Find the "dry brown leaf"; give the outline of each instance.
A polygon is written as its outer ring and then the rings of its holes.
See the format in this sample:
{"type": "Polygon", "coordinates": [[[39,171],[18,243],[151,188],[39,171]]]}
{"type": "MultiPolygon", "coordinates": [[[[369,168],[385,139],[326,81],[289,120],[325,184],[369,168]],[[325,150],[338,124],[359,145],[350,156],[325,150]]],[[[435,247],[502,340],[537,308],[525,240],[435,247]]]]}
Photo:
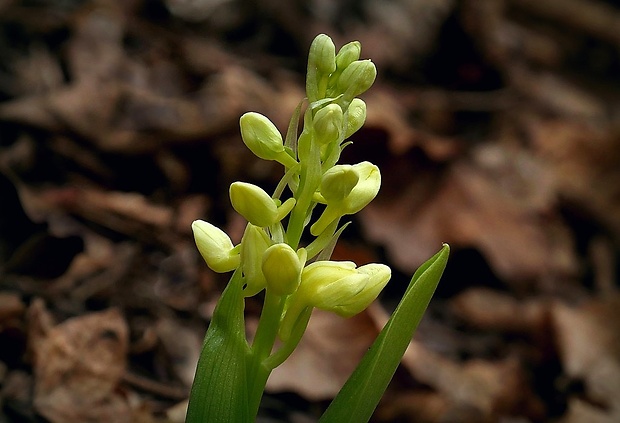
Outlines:
{"type": "MultiPolygon", "coordinates": [[[[16,410],[18,414],[27,415],[32,414],[31,395],[33,383],[33,379],[32,374],[22,370],[13,370],[2,376],[2,389],[0,392],[0,397],[2,400],[5,407],[10,406],[16,410]]],[[[6,419],[6,414],[2,413],[0,416],[6,419]]]]}
{"type": "Polygon", "coordinates": [[[100,191],[93,189],[83,189],[78,191],[78,199],[74,205],[79,208],[83,208],[85,214],[96,211],[102,214],[112,214],[120,216],[120,217],[162,229],[170,226],[172,219],[172,210],[168,207],[161,205],[157,205],[147,200],[145,196],[139,193],[112,192],[108,191],[100,191]]]}
{"type": "Polygon", "coordinates": [[[53,131],[70,130],[91,141],[103,151],[131,153],[145,153],[158,149],[162,143],[205,138],[235,127],[238,119],[248,106],[265,110],[267,104],[271,105],[276,97],[266,83],[247,70],[227,68],[222,74],[213,78],[200,93],[197,101],[185,98],[165,96],[156,92],[130,86],[120,81],[96,81],[88,80],[60,88],[42,96],[17,99],[0,105],[0,119],[16,122],[53,131]]]}
{"type": "Polygon", "coordinates": [[[569,116],[580,119],[589,119],[595,121],[605,116],[605,104],[594,94],[572,84],[556,74],[550,73],[537,73],[520,66],[513,66],[511,70],[511,75],[514,86],[520,93],[563,115],[569,116]]]}
{"type": "Polygon", "coordinates": [[[611,41],[617,45],[620,44],[620,37],[615,29],[620,25],[620,14],[617,9],[610,4],[603,2],[591,2],[580,0],[549,0],[542,2],[531,0],[510,0],[510,3],[538,17],[543,17],[564,24],[568,29],[563,30],[575,31],[576,30],[591,34],[596,37],[611,41]]]}
{"type": "Polygon", "coordinates": [[[557,423],[617,423],[618,419],[618,415],[611,415],[604,410],[597,406],[589,403],[588,402],[578,398],[570,398],[568,402],[568,409],[564,416],[559,419],[557,423]]]}
{"type": "Polygon", "coordinates": [[[84,80],[88,79],[93,81],[109,79],[116,75],[125,59],[123,48],[123,39],[126,23],[119,3],[98,2],[97,6],[84,7],[80,12],[75,15],[72,22],[74,35],[67,44],[67,57],[68,65],[72,78],[76,80],[84,80]]]}
{"type": "Polygon", "coordinates": [[[196,265],[199,255],[193,242],[187,242],[176,244],[176,251],[165,258],[158,264],[158,270],[156,278],[152,286],[153,292],[158,301],[174,309],[190,312],[195,311],[199,304],[200,295],[199,286],[195,283],[199,275],[196,265]]]}
{"type": "Polygon", "coordinates": [[[170,421],[170,423],[184,423],[187,412],[188,404],[187,400],[176,404],[166,410],[166,416],[170,421]]]}
{"type": "Polygon", "coordinates": [[[592,215],[611,229],[616,239],[620,239],[620,167],[620,136],[599,127],[591,127],[580,123],[563,120],[533,120],[529,126],[530,134],[537,154],[544,163],[546,168],[552,175],[559,194],[592,215]]]}
{"type": "Polygon", "coordinates": [[[180,199],[180,200],[176,209],[176,216],[174,228],[177,232],[188,235],[192,234],[191,225],[194,220],[200,219],[204,219],[210,207],[210,203],[209,198],[204,195],[191,195],[180,199]]]}
{"type": "MultiPolygon", "coordinates": [[[[224,129],[237,128],[239,116],[247,111],[255,111],[266,114],[279,128],[286,129],[291,114],[296,104],[288,110],[284,110],[285,105],[288,106],[288,102],[284,105],[278,101],[282,98],[269,83],[250,70],[239,66],[230,66],[223,69],[223,71],[213,76],[200,92],[199,103],[203,114],[203,118],[212,129],[210,133],[224,129]]],[[[297,97],[298,102],[302,97],[297,97]]]]}
{"type": "Polygon", "coordinates": [[[406,422],[413,421],[417,423],[495,423],[499,420],[494,416],[485,416],[479,409],[464,403],[455,403],[441,393],[418,390],[394,392],[392,397],[388,396],[384,399],[374,416],[378,422],[406,422]]]}
{"type": "Polygon", "coordinates": [[[539,333],[544,329],[547,319],[549,307],[544,302],[535,300],[527,301],[520,301],[510,295],[482,288],[471,288],[460,294],[451,300],[450,305],[451,309],[455,314],[468,323],[480,329],[514,332],[539,333]]]}
{"type": "Polygon", "coordinates": [[[187,67],[194,73],[207,75],[221,71],[228,66],[237,65],[240,59],[229,52],[217,41],[213,39],[207,39],[203,37],[193,37],[189,36],[182,39],[180,47],[180,51],[187,67]]]}
{"type": "Polygon", "coordinates": [[[452,0],[420,0],[413,2],[404,0],[389,2],[365,2],[364,6],[368,21],[363,23],[355,21],[353,29],[345,40],[355,39],[360,41],[363,46],[363,56],[372,58],[379,69],[394,68],[402,72],[407,72],[411,65],[432,51],[441,29],[441,24],[453,10],[456,2],[452,0]]]}
{"type": "Polygon", "coordinates": [[[361,358],[378,334],[378,330],[367,313],[363,312],[349,319],[344,319],[332,313],[315,309],[303,338],[298,347],[287,361],[274,370],[267,384],[267,389],[272,392],[279,391],[293,391],[310,400],[322,400],[334,397],[352,372],[361,358]]]}
{"type": "Polygon", "coordinates": [[[425,423],[440,423],[450,405],[445,397],[435,392],[428,392],[408,391],[410,392],[388,393],[384,398],[374,417],[379,421],[385,422],[400,421],[404,421],[411,416],[415,416],[416,422],[425,423]]]}
{"type": "MultiPolygon", "coordinates": [[[[552,310],[553,323],[555,328],[558,347],[564,370],[568,376],[576,380],[583,381],[586,389],[586,399],[604,410],[606,415],[613,421],[620,421],[620,401],[618,394],[620,387],[620,295],[616,294],[608,298],[590,301],[576,309],[560,303],[555,304],[552,310]]],[[[585,409],[577,404],[573,404],[576,408],[585,409]]],[[[574,410],[570,413],[578,413],[574,410]]]]}
{"type": "Polygon", "coordinates": [[[165,236],[165,232],[172,227],[174,214],[172,208],[162,205],[154,204],[144,194],[133,192],[107,191],[90,187],[74,187],[48,188],[37,190],[20,183],[19,192],[21,201],[28,215],[35,221],[40,222],[49,220],[60,213],[76,214],[90,221],[124,234],[154,238],[165,236]]]}
{"type": "Polygon", "coordinates": [[[25,310],[25,306],[18,294],[7,292],[0,292],[0,330],[1,332],[4,323],[14,318],[21,316],[25,310]]]}
{"type": "Polygon", "coordinates": [[[191,386],[194,379],[194,375],[200,354],[202,343],[202,338],[197,332],[182,325],[178,322],[168,318],[161,318],[157,323],[155,327],[158,336],[170,358],[174,371],[179,379],[187,386],[191,386]]]}
{"type": "Polygon", "coordinates": [[[188,387],[192,385],[201,349],[203,339],[197,332],[182,325],[178,322],[169,318],[161,318],[157,323],[155,329],[158,336],[171,361],[173,369],[177,377],[188,387]]]}
{"type": "Polygon", "coordinates": [[[109,132],[109,126],[114,116],[115,111],[122,94],[121,86],[113,82],[85,81],[85,82],[61,88],[52,92],[45,96],[29,98],[12,103],[6,104],[4,110],[12,113],[14,118],[32,125],[46,127],[46,121],[53,121],[57,129],[66,127],[90,139],[98,139],[103,134],[109,132]],[[42,121],[36,121],[40,116],[50,116],[42,121]],[[33,113],[36,109],[37,113],[33,113]]]}
{"type": "Polygon", "coordinates": [[[13,88],[15,94],[26,96],[35,95],[47,92],[61,86],[63,82],[63,75],[61,65],[55,56],[43,45],[35,45],[30,47],[27,57],[17,59],[13,65],[17,79],[13,88]]]}
{"type": "Polygon", "coordinates": [[[397,154],[401,153],[411,147],[416,134],[416,132],[408,122],[407,117],[408,110],[400,103],[396,99],[393,95],[384,91],[372,91],[363,98],[367,105],[367,118],[365,124],[365,128],[376,128],[385,129],[388,133],[389,137],[390,149],[397,154]]]}
{"type": "Polygon", "coordinates": [[[544,276],[574,274],[576,262],[567,230],[558,218],[549,220],[543,217],[550,206],[552,192],[538,166],[524,165],[528,160],[498,148],[490,154],[492,159],[485,158],[486,150],[479,152],[478,162],[463,160],[454,164],[443,179],[423,184],[425,175],[421,175],[422,182],[404,182],[416,177],[413,172],[392,174],[387,166],[382,194],[360,214],[369,238],[386,245],[393,260],[401,268],[411,272],[438,249],[443,241],[458,246],[472,246],[482,251],[498,274],[509,281],[539,278],[544,276]],[[485,169],[484,161],[494,161],[496,169],[485,169]]]}
{"type": "Polygon", "coordinates": [[[28,324],[28,345],[29,353],[33,354],[40,349],[41,344],[45,342],[49,333],[56,323],[53,317],[47,309],[43,300],[39,298],[35,298],[30,306],[29,306],[27,314],[28,324]]]}
{"type": "Polygon", "coordinates": [[[88,278],[111,269],[118,269],[119,265],[119,253],[124,249],[118,247],[108,239],[90,231],[84,230],[81,235],[84,242],[84,251],[77,254],[73,259],[71,263],[64,273],[54,281],[52,290],[60,291],[72,289],[77,285],[79,281],[83,281],[88,278]]]}
{"type": "Polygon", "coordinates": [[[43,338],[33,346],[35,382],[34,401],[37,411],[51,421],[61,423],[80,423],[86,421],[111,422],[130,422],[129,406],[124,398],[116,391],[125,369],[128,344],[128,329],[124,319],[116,309],[106,311],[90,314],[73,318],[49,329],[43,338]]]}
{"type": "MultiPolygon", "coordinates": [[[[433,388],[447,400],[450,405],[445,413],[451,413],[462,408],[469,409],[477,415],[477,419],[464,421],[494,421],[501,415],[519,414],[531,416],[542,416],[542,405],[529,389],[524,370],[517,360],[510,358],[495,362],[474,359],[461,364],[444,357],[432,351],[419,342],[414,340],[409,345],[402,359],[402,364],[416,380],[433,388]]],[[[378,326],[383,326],[389,317],[382,309],[372,308],[371,315],[378,326]]]]}

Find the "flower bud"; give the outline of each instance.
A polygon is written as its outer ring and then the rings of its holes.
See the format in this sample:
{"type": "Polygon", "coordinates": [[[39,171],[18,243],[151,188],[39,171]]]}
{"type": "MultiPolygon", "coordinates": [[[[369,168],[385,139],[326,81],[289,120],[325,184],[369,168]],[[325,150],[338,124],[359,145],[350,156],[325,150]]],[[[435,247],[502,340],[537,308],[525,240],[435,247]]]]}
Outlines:
{"type": "Polygon", "coordinates": [[[281,134],[273,123],[266,117],[258,113],[252,112],[248,112],[241,116],[240,121],[240,128],[243,141],[248,148],[258,157],[265,160],[274,160],[279,162],[288,167],[292,167],[297,163],[294,158],[287,153],[283,144],[283,139],[281,134]]]}
{"type": "Polygon", "coordinates": [[[350,193],[359,181],[359,177],[357,173],[351,165],[336,165],[327,171],[323,176],[320,187],[320,192],[324,199],[328,202],[340,201],[350,194],[350,193]]]}
{"type": "Polygon", "coordinates": [[[358,41],[352,41],[342,46],[335,58],[336,65],[337,69],[344,70],[348,65],[357,60],[359,60],[361,52],[361,43],[358,41]]]}
{"type": "Polygon", "coordinates": [[[343,124],[343,113],[341,107],[335,104],[330,104],[317,111],[316,115],[314,117],[314,136],[320,145],[326,145],[330,143],[338,141],[343,124]]]}
{"type": "Polygon", "coordinates": [[[192,229],[197,247],[201,255],[211,269],[216,272],[222,273],[234,270],[240,265],[240,257],[238,253],[233,252],[234,247],[231,240],[226,233],[217,227],[205,221],[197,220],[192,223],[192,229]]]}
{"type": "Polygon", "coordinates": [[[267,160],[273,160],[274,155],[284,151],[283,139],[282,136],[276,127],[267,117],[255,112],[248,112],[241,116],[240,121],[240,127],[242,138],[247,147],[258,157],[267,160]]]}
{"type": "Polygon", "coordinates": [[[308,68],[312,67],[324,75],[328,75],[336,70],[335,53],[335,46],[331,38],[324,34],[319,34],[314,39],[310,47],[308,62],[308,68]]]}
{"type": "Polygon", "coordinates": [[[288,295],[294,292],[299,285],[301,273],[303,265],[297,253],[286,243],[279,243],[269,247],[263,254],[262,263],[262,272],[265,277],[268,289],[277,295],[288,295]]]}
{"type": "Polygon", "coordinates": [[[347,123],[345,135],[345,139],[349,137],[360,129],[364,125],[366,118],[366,105],[364,101],[358,98],[354,98],[351,102],[348,108],[347,119],[347,123]]]}
{"type": "Polygon", "coordinates": [[[344,97],[350,100],[368,90],[373,84],[377,74],[375,65],[369,60],[357,60],[348,65],[341,74],[338,80],[337,87],[340,93],[343,93],[344,97]]]}
{"type": "Polygon", "coordinates": [[[320,34],[312,42],[309,53],[306,81],[306,92],[309,102],[312,103],[325,97],[330,74],[336,70],[335,55],[335,47],[330,37],[324,34],[320,34]]]}
{"type": "Polygon", "coordinates": [[[233,208],[249,222],[255,226],[264,227],[272,225],[277,221],[278,213],[277,207],[275,202],[266,192],[256,185],[242,182],[234,182],[230,187],[229,193],[233,208]]]}
{"type": "Polygon", "coordinates": [[[244,296],[248,297],[256,294],[266,287],[266,280],[262,270],[262,262],[264,253],[269,247],[271,242],[264,229],[248,223],[241,242],[241,261],[243,273],[245,280],[244,296]]]}

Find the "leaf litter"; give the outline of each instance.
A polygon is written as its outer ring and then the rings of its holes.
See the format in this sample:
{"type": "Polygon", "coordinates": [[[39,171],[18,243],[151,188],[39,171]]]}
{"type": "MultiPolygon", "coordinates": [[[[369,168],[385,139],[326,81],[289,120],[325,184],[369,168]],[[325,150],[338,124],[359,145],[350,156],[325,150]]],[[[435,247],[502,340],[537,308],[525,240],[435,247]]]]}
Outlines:
{"type": "MultiPolygon", "coordinates": [[[[376,421],[473,422],[613,422],[619,419],[617,296],[620,229],[617,58],[618,39],[612,30],[620,12],[612,2],[550,1],[379,2],[363,0],[351,11],[346,3],[292,2],[284,8],[272,2],[111,2],[106,1],[42,3],[0,2],[0,280],[0,421],[113,421],[180,422],[204,331],[226,278],[207,272],[194,248],[189,223],[198,218],[211,220],[240,236],[243,223],[228,207],[227,186],[237,179],[272,187],[280,169],[254,159],[243,148],[238,132],[238,117],[248,109],[269,114],[282,131],[302,95],[306,47],[317,32],[328,32],[338,39],[359,39],[380,70],[378,83],[367,96],[368,121],[343,154],[345,161],[371,160],[381,166],[383,181],[381,195],[346,230],[334,257],[362,262],[383,259],[396,270],[390,286],[369,312],[348,321],[317,312],[310,324],[308,335],[292,359],[274,373],[260,418],[269,421],[315,421],[379,331],[413,271],[445,241],[454,253],[439,290],[375,416],[376,421]]],[[[260,301],[247,302],[248,322],[259,314],[260,301]]]]}

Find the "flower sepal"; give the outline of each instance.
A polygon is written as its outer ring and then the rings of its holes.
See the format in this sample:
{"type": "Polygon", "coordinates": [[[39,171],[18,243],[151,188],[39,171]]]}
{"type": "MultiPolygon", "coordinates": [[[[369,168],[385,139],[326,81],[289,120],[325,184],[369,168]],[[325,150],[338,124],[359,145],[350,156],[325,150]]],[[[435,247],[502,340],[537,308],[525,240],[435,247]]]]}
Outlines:
{"type": "Polygon", "coordinates": [[[223,273],[231,271],[237,268],[240,264],[240,258],[238,250],[233,244],[229,236],[219,228],[203,220],[197,220],[192,223],[192,229],[197,247],[201,255],[209,267],[214,271],[219,273],[223,273]]]}

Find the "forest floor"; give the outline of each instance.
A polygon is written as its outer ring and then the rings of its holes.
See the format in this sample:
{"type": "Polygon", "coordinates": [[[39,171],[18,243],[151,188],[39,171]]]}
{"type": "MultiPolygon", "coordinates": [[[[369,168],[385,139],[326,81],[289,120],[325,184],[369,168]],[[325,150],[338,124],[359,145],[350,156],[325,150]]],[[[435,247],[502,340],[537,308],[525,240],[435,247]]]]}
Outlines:
{"type": "MultiPolygon", "coordinates": [[[[281,176],[278,166],[256,159],[240,141],[238,118],[249,110],[265,113],[283,132],[303,92],[308,45],[317,33],[328,33],[339,46],[354,39],[362,42],[362,57],[372,59],[380,72],[376,84],[366,95],[368,121],[342,156],[347,164],[369,159],[380,167],[383,179],[379,197],[353,220],[334,253],[334,259],[388,263],[395,276],[379,300],[367,312],[348,320],[316,311],[300,348],[270,379],[259,419],[263,422],[315,422],[377,334],[417,267],[447,242],[453,247],[448,267],[426,315],[394,379],[373,418],[375,422],[528,423],[620,422],[620,297],[618,290],[620,215],[620,2],[609,0],[457,0],[325,1],[228,0],[216,1],[163,0],[97,1],[0,0],[0,422],[182,422],[201,342],[226,276],[211,273],[195,250],[190,224],[201,218],[223,227],[238,242],[245,223],[230,207],[227,187],[237,179],[272,188],[281,176]]],[[[260,298],[246,302],[249,332],[260,312],[260,298]]]]}

